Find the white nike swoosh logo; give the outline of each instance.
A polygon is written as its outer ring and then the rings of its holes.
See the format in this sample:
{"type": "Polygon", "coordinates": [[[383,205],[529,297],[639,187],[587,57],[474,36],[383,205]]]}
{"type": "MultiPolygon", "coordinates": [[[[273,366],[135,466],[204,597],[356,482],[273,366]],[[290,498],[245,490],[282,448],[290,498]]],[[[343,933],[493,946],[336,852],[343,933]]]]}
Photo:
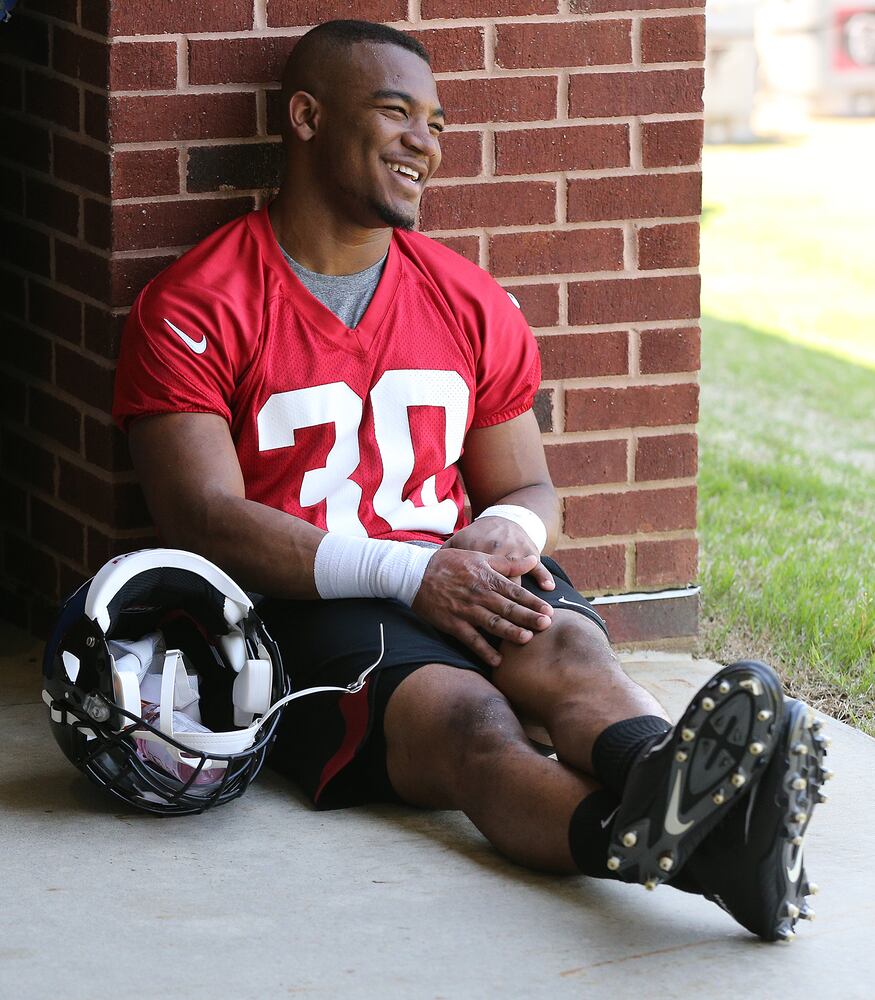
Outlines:
{"type": "Polygon", "coordinates": [[[617,814],[620,808],[618,805],[605,820],[599,822],[602,829],[605,829],[613,820],[617,814]]]}
{"type": "Polygon", "coordinates": [[[203,354],[207,347],[207,339],[205,333],[202,337],[200,341],[196,341],[180,329],[169,320],[165,318],[164,321],[174,333],[176,333],[191,350],[198,355],[203,354]]]}
{"type": "Polygon", "coordinates": [[[670,834],[675,835],[679,835],[683,833],[693,825],[692,820],[685,823],[680,820],[679,813],[679,807],[682,777],[681,773],[677,772],[676,777],[664,823],[665,830],[670,834]]]}
{"type": "Polygon", "coordinates": [[[801,844],[797,850],[796,858],[793,865],[786,869],[788,877],[791,883],[795,883],[799,877],[801,872],[803,861],[803,847],[801,844]]]}

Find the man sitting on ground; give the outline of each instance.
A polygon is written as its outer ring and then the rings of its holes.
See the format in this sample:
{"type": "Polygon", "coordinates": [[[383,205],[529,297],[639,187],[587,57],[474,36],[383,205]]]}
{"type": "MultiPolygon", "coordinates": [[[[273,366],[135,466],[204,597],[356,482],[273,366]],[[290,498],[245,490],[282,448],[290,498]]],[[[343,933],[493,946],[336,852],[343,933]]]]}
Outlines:
{"type": "Polygon", "coordinates": [[[773,671],[749,661],[725,668],[699,692],[674,728],[659,703],[626,676],[611,650],[603,620],[547,555],[559,532],[559,510],[531,405],[541,376],[536,343],[519,309],[485,271],[413,230],[423,189],[438,167],[444,118],[425,49],[406,34],[368,22],[334,21],[312,30],[295,45],[283,77],[285,175],[271,205],[222,227],[151,282],[138,298],[123,339],[115,408],[156,523],[165,542],[201,553],[266,598],[258,609],[281,648],[295,686],[344,685],[351,693],[303,698],[287,714],[272,762],[299,780],[320,809],[387,799],[424,807],[462,810],[501,853],[528,868],[673,886],[706,895],[766,940],[789,936],[811,890],[802,867],[801,842],[824,775],[822,739],[805,705],[784,701],[773,671]],[[550,735],[558,760],[542,756],[527,739],[519,717],[538,719],[550,735]],[[468,521],[463,490],[476,517],[468,521]]]}

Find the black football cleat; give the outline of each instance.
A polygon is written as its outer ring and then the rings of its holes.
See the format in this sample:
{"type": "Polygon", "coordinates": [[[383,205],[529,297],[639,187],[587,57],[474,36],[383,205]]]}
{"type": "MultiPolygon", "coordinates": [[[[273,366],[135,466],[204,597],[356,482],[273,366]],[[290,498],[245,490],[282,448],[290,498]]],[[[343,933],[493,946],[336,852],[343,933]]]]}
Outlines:
{"type": "Polygon", "coordinates": [[[616,818],[606,866],[616,878],[653,888],[680,870],[696,848],[741,795],[747,793],[765,771],[780,725],[783,701],[780,682],[770,667],[755,661],[742,661],[721,669],[694,697],[674,729],[636,760],[629,774],[616,818]]]}
{"type": "Polygon", "coordinates": [[[761,780],[692,855],[683,873],[684,881],[693,881],[697,890],[726,910],[740,924],[766,941],[792,940],[797,919],[813,919],[814,913],[805,899],[816,892],[816,886],[809,882],[803,864],[803,842],[815,805],[826,800],[820,787],[832,774],[823,767],[828,739],[821,731],[821,726],[805,703],[788,699],[784,706],[784,718],[772,757],[761,780]]]}

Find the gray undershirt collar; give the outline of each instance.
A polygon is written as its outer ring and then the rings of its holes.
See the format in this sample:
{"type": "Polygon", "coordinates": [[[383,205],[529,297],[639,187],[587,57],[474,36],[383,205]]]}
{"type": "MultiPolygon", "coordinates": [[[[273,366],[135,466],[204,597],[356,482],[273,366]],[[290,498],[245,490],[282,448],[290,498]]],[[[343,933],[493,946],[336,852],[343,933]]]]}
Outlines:
{"type": "Polygon", "coordinates": [[[375,264],[359,272],[347,275],[327,275],[309,270],[295,260],[280,245],[283,255],[302,284],[349,329],[355,329],[367,309],[379,283],[388,256],[388,252],[375,264]]]}

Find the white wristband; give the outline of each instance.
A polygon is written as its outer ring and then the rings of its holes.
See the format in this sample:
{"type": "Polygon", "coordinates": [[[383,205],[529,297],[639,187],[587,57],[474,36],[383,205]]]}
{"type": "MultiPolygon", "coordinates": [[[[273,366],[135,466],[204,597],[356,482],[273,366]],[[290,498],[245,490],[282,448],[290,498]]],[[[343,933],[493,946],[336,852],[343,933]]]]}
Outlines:
{"type": "Polygon", "coordinates": [[[324,536],[317,549],[314,566],[315,583],[320,596],[325,599],[364,597],[369,598],[395,598],[410,606],[419,590],[428,562],[436,549],[394,541],[344,536],[329,532],[324,536]]]}
{"type": "Polygon", "coordinates": [[[502,517],[517,524],[524,530],[538,550],[542,552],[547,540],[547,528],[539,515],[527,508],[516,505],[494,505],[481,512],[475,520],[485,517],[492,516],[502,517]]]}

